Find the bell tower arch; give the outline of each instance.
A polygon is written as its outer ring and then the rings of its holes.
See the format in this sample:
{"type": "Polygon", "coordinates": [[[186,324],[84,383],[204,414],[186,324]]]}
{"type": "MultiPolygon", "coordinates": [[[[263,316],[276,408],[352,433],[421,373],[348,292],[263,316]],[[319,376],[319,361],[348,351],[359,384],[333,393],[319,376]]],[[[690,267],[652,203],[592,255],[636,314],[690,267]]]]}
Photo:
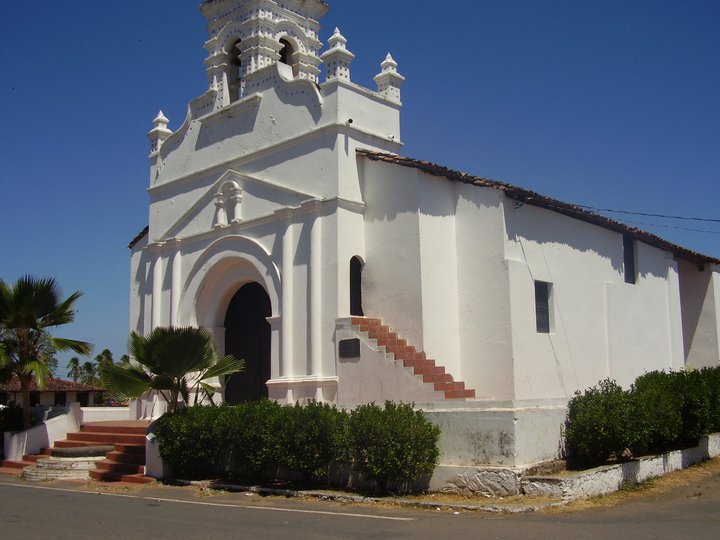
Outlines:
{"type": "Polygon", "coordinates": [[[210,89],[217,92],[215,109],[220,108],[242,98],[244,89],[244,78],[250,74],[279,62],[290,66],[288,76],[318,82],[320,60],[318,52],[322,45],[318,38],[320,27],[319,19],[327,12],[328,6],[320,0],[285,0],[281,3],[274,0],[206,0],[200,6],[201,12],[208,20],[209,39],[205,44],[208,56],[205,62],[210,89]]]}

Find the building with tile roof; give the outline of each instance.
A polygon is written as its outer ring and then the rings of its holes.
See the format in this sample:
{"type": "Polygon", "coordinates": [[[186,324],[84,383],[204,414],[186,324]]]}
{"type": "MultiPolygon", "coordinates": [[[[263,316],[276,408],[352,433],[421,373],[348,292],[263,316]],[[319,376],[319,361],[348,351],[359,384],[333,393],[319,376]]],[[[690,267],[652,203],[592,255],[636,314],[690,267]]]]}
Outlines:
{"type": "MultiPolygon", "coordinates": [[[[31,406],[65,406],[70,403],[77,401],[83,406],[93,405],[95,395],[105,393],[105,388],[54,378],[48,379],[43,389],[39,389],[33,376],[30,385],[31,406]]],[[[6,405],[13,403],[20,405],[22,401],[20,378],[14,375],[9,381],[0,382],[0,404],[6,405]]]]}
{"type": "Polygon", "coordinates": [[[196,325],[212,330],[218,350],[246,359],[247,372],[214,383],[227,403],[267,397],[286,403],[314,399],[345,405],[390,399],[416,402],[462,443],[444,442],[443,458],[456,465],[521,465],[557,456],[566,402],[575,393],[609,377],[628,387],[643,372],[717,365],[720,359],[718,261],[581,208],[515,186],[458,172],[432,163],[401,157],[400,121],[402,76],[390,53],[381,63],[373,90],[352,82],[351,67],[355,55],[337,28],[322,53],[318,33],[327,5],[319,0],[211,0],[200,6],[208,21],[207,92],[189,102],[187,117],[174,131],[160,112],[150,133],[149,226],[131,242],[131,330],[146,333],[155,326],[196,325]],[[471,441],[480,432],[487,443],[480,451],[471,441]]]}

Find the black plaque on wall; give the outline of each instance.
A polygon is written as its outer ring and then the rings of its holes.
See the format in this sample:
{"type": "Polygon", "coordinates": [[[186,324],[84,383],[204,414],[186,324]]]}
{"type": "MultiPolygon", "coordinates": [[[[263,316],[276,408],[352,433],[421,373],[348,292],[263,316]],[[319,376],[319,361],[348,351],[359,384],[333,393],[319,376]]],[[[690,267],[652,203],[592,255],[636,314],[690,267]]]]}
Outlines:
{"type": "Polygon", "coordinates": [[[339,345],[339,358],[354,358],[360,356],[360,340],[361,339],[357,338],[350,339],[340,340],[339,345]]]}

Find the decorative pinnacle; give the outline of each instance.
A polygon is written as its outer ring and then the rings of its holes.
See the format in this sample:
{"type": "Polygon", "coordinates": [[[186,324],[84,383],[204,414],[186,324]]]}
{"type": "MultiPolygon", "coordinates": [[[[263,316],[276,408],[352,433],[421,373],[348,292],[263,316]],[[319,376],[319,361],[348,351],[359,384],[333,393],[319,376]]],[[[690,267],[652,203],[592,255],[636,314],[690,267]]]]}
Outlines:
{"type": "Polygon", "coordinates": [[[383,72],[396,72],[398,64],[394,60],[389,51],[385,59],[381,64],[383,72]]]}
{"type": "Polygon", "coordinates": [[[397,72],[397,64],[392,57],[389,52],[385,59],[381,64],[382,72],[374,77],[374,79],[378,86],[378,92],[389,100],[400,104],[400,88],[405,80],[405,78],[397,72]]]}
{"type": "Polygon", "coordinates": [[[331,48],[339,48],[346,49],[347,40],[340,32],[338,27],[335,27],[333,35],[328,39],[328,43],[330,44],[331,48]]]}
{"type": "Polygon", "coordinates": [[[153,121],[154,126],[157,128],[161,126],[168,127],[166,126],[170,123],[169,122],[168,118],[164,115],[162,111],[160,110],[156,117],[153,121]]]}
{"type": "Polygon", "coordinates": [[[159,152],[163,143],[173,132],[167,128],[169,121],[168,119],[161,110],[153,121],[154,127],[147,135],[151,142],[151,148],[150,155],[153,156],[159,152]]]}

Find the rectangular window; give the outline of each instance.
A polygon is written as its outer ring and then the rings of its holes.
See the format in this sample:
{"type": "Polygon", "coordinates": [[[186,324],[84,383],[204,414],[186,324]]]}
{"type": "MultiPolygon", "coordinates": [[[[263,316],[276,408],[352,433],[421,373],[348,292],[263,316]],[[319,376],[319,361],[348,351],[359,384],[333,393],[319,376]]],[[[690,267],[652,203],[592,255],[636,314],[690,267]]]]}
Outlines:
{"type": "Polygon", "coordinates": [[[635,241],[629,236],[623,236],[623,255],[624,277],[625,282],[631,284],[635,284],[637,278],[636,267],[635,241]]]}
{"type": "Polygon", "coordinates": [[[540,281],[535,281],[535,300],[536,322],[536,328],[538,333],[543,333],[548,334],[551,330],[551,317],[550,300],[552,285],[551,283],[540,281]]]}

